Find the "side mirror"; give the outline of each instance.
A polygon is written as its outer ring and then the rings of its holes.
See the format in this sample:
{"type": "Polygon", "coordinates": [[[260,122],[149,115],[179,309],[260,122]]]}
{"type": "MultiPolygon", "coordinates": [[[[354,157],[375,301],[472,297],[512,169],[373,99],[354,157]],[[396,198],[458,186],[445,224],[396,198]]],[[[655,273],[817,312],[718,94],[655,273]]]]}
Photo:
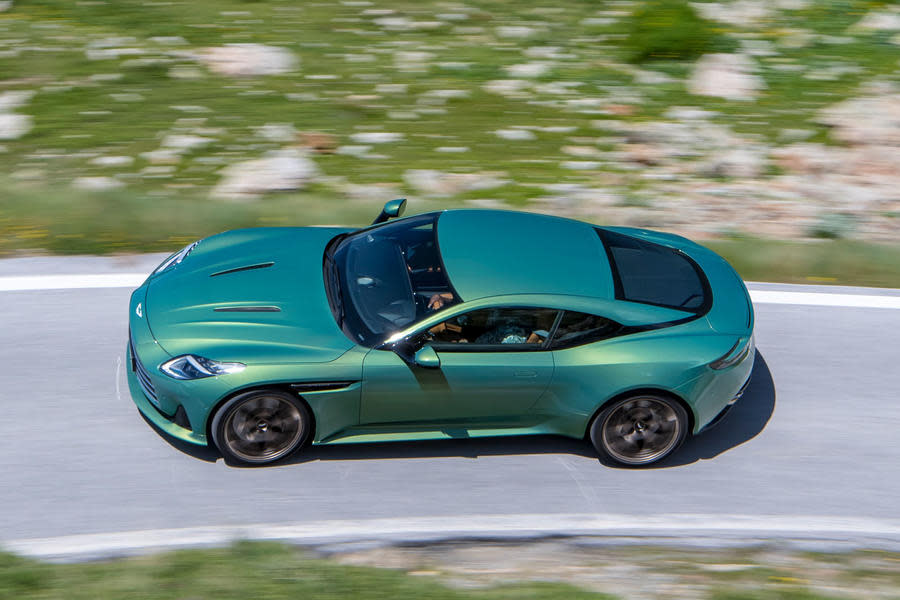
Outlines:
{"type": "Polygon", "coordinates": [[[440,359],[436,351],[429,345],[425,345],[416,352],[414,356],[414,361],[417,366],[424,368],[434,369],[440,367],[441,363],[440,359]]]}
{"type": "Polygon", "coordinates": [[[373,225],[379,224],[385,222],[390,219],[400,216],[403,212],[405,208],[406,202],[406,198],[399,198],[386,202],[382,211],[377,218],[373,221],[373,225]]]}

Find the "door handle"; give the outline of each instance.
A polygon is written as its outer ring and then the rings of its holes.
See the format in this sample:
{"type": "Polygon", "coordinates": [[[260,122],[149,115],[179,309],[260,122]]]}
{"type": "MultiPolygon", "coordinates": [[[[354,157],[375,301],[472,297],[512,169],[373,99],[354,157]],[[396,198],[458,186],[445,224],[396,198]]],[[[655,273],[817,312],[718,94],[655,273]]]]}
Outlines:
{"type": "Polygon", "coordinates": [[[534,378],[537,376],[537,372],[533,370],[514,370],[514,376],[518,378],[534,378]]]}

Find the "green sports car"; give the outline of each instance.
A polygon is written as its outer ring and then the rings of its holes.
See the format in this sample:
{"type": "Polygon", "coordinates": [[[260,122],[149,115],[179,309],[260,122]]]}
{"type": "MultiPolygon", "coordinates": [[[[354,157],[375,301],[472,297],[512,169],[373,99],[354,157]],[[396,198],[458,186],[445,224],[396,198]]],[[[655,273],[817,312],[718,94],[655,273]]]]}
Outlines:
{"type": "Polygon", "coordinates": [[[754,363],[753,308],[743,282],[727,262],[713,252],[679,236],[639,229],[604,227],[547,215],[495,210],[449,210],[397,219],[406,201],[389,201],[373,226],[364,229],[309,227],[259,228],[230,231],[195,242],[165,260],[131,296],[128,352],[130,394],[145,417],[170,436],[195,444],[213,444],[230,463],[259,465],[281,460],[305,445],[536,434],[589,438],[606,464],[645,466],[672,454],[686,438],[717,422],[745,389],[754,363]]]}

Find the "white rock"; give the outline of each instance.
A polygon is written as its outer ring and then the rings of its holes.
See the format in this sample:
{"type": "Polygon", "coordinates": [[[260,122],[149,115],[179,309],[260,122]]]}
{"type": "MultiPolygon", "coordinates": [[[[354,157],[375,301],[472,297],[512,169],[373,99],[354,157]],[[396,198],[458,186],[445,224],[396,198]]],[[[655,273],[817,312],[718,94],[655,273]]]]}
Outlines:
{"type": "Polygon", "coordinates": [[[589,17],[581,20],[580,24],[584,26],[606,26],[615,23],[618,19],[611,17],[589,17]]]}
{"type": "Polygon", "coordinates": [[[674,82],[672,77],[658,71],[646,70],[641,69],[636,71],[634,75],[634,79],[636,83],[646,85],[660,85],[674,82]]]}
{"type": "Polygon", "coordinates": [[[719,114],[714,111],[705,110],[694,107],[680,107],[676,106],[668,108],[663,115],[666,119],[681,120],[703,120],[708,119],[719,114]]]}
{"type": "Polygon", "coordinates": [[[13,3],[12,0],[4,0],[0,1],[0,12],[3,12],[8,10],[13,7],[12,6],[13,3]]]}
{"type": "Polygon", "coordinates": [[[155,43],[162,45],[187,45],[188,42],[181,36],[155,36],[148,39],[155,43]]]}
{"type": "Polygon", "coordinates": [[[560,163],[560,167],[565,169],[574,170],[590,170],[597,169],[601,163],[596,161],[564,161],[560,163]]]}
{"type": "Polygon", "coordinates": [[[386,115],[388,119],[397,120],[415,120],[420,118],[420,116],[417,112],[413,111],[388,111],[386,115]]]}
{"type": "Polygon", "coordinates": [[[770,0],[735,0],[726,3],[708,2],[692,2],[691,5],[698,14],[706,19],[732,25],[743,26],[751,25],[757,22],[769,19],[773,16],[773,8],[770,0]]]}
{"type": "Polygon", "coordinates": [[[336,154],[352,156],[359,158],[365,157],[373,147],[370,145],[343,145],[335,149],[336,154]]]}
{"type": "Polygon", "coordinates": [[[278,142],[290,142],[296,140],[298,133],[291,123],[268,123],[260,127],[255,128],[256,135],[269,141],[278,142]]]}
{"type": "Polygon", "coordinates": [[[374,23],[387,30],[396,31],[403,31],[413,29],[413,22],[409,19],[405,17],[390,16],[374,19],[374,23]]]}
{"type": "Polygon", "coordinates": [[[456,89],[437,89],[435,90],[430,90],[422,94],[423,97],[430,97],[442,99],[457,99],[469,97],[470,93],[468,90],[456,89]]]}
{"type": "Polygon", "coordinates": [[[181,159],[181,155],[179,149],[160,149],[144,152],[139,155],[142,159],[154,164],[167,164],[178,163],[181,159]]]}
{"type": "Polygon", "coordinates": [[[772,157],[781,168],[791,173],[812,174],[825,174],[838,172],[842,171],[842,166],[847,164],[848,157],[846,149],[829,147],[822,144],[808,143],[796,143],[774,149],[771,153],[772,157]]]}
{"type": "Polygon", "coordinates": [[[396,51],[393,55],[395,63],[418,63],[430,61],[435,56],[433,53],[425,51],[396,51]]]}
{"type": "Polygon", "coordinates": [[[406,94],[408,89],[408,84],[386,83],[385,83],[375,85],[375,92],[379,94],[406,94]]]}
{"type": "Polygon", "coordinates": [[[32,118],[28,115],[0,113],[0,140],[14,140],[19,138],[28,133],[32,128],[32,118]]]}
{"type": "Polygon", "coordinates": [[[28,103],[35,93],[29,90],[17,90],[0,93],[0,113],[10,112],[28,103]]]}
{"type": "Polygon", "coordinates": [[[209,108],[201,105],[173,105],[169,107],[175,110],[191,113],[207,113],[212,111],[209,108]]]}
{"type": "Polygon", "coordinates": [[[760,176],[766,166],[766,161],[760,153],[748,148],[735,148],[716,154],[701,166],[701,172],[709,176],[721,176],[739,178],[752,178],[760,176]]]}
{"type": "Polygon", "coordinates": [[[473,63],[469,62],[451,61],[442,61],[434,64],[441,69],[454,70],[467,70],[473,63]]]}
{"type": "Polygon", "coordinates": [[[598,148],[591,146],[565,146],[560,149],[562,153],[581,158],[595,158],[603,155],[602,153],[598,148]]]}
{"type": "Polygon", "coordinates": [[[392,132],[363,132],[359,133],[353,134],[350,137],[352,141],[362,144],[377,144],[398,142],[404,139],[404,134],[392,132]]]}
{"type": "Polygon", "coordinates": [[[506,140],[515,141],[527,141],[536,139],[535,134],[528,130],[522,129],[501,129],[494,132],[496,136],[506,140]]]}
{"type": "Polygon", "coordinates": [[[317,166],[302,150],[295,148],[287,148],[271,152],[262,158],[233,164],[222,170],[222,179],[211,192],[214,197],[229,199],[252,199],[268,192],[277,191],[286,191],[302,189],[317,177],[319,172],[317,166]]]}
{"type": "Polygon", "coordinates": [[[490,173],[449,173],[436,170],[415,169],[406,171],[403,176],[404,180],[410,187],[423,194],[441,196],[452,195],[464,192],[491,189],[504,186],[510,181],[490,173]]]}
{"type": "Polygon", "coordinates": [[[733,100],[752,100],[765,85],[764,80],[754,73],[756,65],[752,59],[744,55],[738,54],[710,54],[702,56],[697,62],[687,84],[688,90],[695,95],[715,96],[733,100]]]}
{"type": "Polygon", "coordinates": [[[183,65],[176,65],[169,69],[167,74],[170,78],[188,80],[201,79],[207,75],[202,69],[195,66],[183,65]]]}
{"type": "Polygon", "coordinates": [[[215,73],[222,75],[236,77],[245,76],[274,75],[288,73],[296,69],[299,63],[297,57],[289,50],[281,47],[251,43],[235,43],[222,46],[205,48],[197,56],[202,63],[215,73]]]}
{"type": "Polygon", "coordinates": [[[115,101],[118,102],[139,102],[145,100],[144,96],[138,93],[112,93],[108,95],[115,101]]]}
{"type": "Polygon", "coordinates": [[[124,186],[124,182],[108,177],[99,176],[97,177],[82,177],[76,178],[71,185],[77,189],[92,191],[102,191],[120,188],[124,186]]]}
{"type": "Polygon", "coordinates": [[[505,96],[513,96],[522,94],[532,85],[530,81],[519,79],[504,79],[502,80],[492,80],[485,83],[482,87],[485,91],[505,96]]]}
{"type": "Polygon", "coordinates": [[[555,59],[567,57],[568,55],[562,51],[562,48],[558,46],[535,46],[524,49],[523,53],[527,58],[548,59],[555,59]]]}
{"type": "Polygon", "coordinates": [[[433,53],[422,51],[399,51],[394,53],[393,58],[395,68],[401,71],[408,72],[419,72],[427,70],[430,60],[435,57],[433,53]]]}
{"type": "Polygon", "coordinates": [[[534,78],[542,76],[550,72],[551,68],[549,64],[542,62],[531,62],[527,63],[517,64],[505,67],[506,72],[513,77],[521,77],[534,78]]]}
{"type": "Polygon", "coordinates": [[[900,93],[880,96],[853,98],[824,109],[819,114],[818,121],[832,127],[832,134],[836,139],[850,144],[863,145],[900,146],[900,93]]]}
{"type": "Polygon", "coordinates": [[[120,73],[97,73],[90,76],[89,78],[91,81],[104,82],[118,81],[124,78],[124,74],[120,73]]]}
{"type": "Polygon", "coordinates": [[[495,28],[495,31],[498,37],[505,38],[526,38],[533,35],[537,32],[534,28],[526,26],[500,26],[495,28]]]}
{"type": "Polygon", "coordinates": [[[90,160],[90,164],[107,167],[122,166],[126,166],[131,164],[134,162],[134,158],[130,156],[101,156],[90,160]]]}
{"type": "Polygon", "coordinates": [[[164,148],[181,151],[188,151],[206,146],[216,140],[207,137],[185,134],[168,134],[163,140],[161,146],[164,148]]]}
{"type": "Polygon", "coordinates": [[[883,31],[895,31],[900,30],[900,15],[896,12],[878,12],[874,11],[868,13],[859,21],[850,28],[854,30],[883,31]]]}

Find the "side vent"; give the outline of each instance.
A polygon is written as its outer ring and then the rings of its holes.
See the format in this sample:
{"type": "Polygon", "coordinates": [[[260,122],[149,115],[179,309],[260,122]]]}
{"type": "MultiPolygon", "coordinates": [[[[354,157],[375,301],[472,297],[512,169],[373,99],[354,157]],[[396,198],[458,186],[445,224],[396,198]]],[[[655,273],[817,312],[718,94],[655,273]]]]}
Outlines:
{"type": "Polygon", "coordinates": [[[222,307],[214,308],[214,312],[281,312],[280,308],[276,306],[237,306],[235,307],[222,307]]]}
{"type": "Polygon", "coordinates": [[[211,274],[210,277],[214,277],[222,275],[230,274],[243,271],[253,270],[267,268],[273,266],[275,262],[264,262],[266,263],[261,263],[243,266],[225,270],[211,274]]]}
{"type": "Polygon", "coordinates": [[[357,382],[353,381],[318,381],[314,382],[295,383],[290,385],[291,388],[298,392],[312,392],[338,390],[346,388],[357,382]]]}

